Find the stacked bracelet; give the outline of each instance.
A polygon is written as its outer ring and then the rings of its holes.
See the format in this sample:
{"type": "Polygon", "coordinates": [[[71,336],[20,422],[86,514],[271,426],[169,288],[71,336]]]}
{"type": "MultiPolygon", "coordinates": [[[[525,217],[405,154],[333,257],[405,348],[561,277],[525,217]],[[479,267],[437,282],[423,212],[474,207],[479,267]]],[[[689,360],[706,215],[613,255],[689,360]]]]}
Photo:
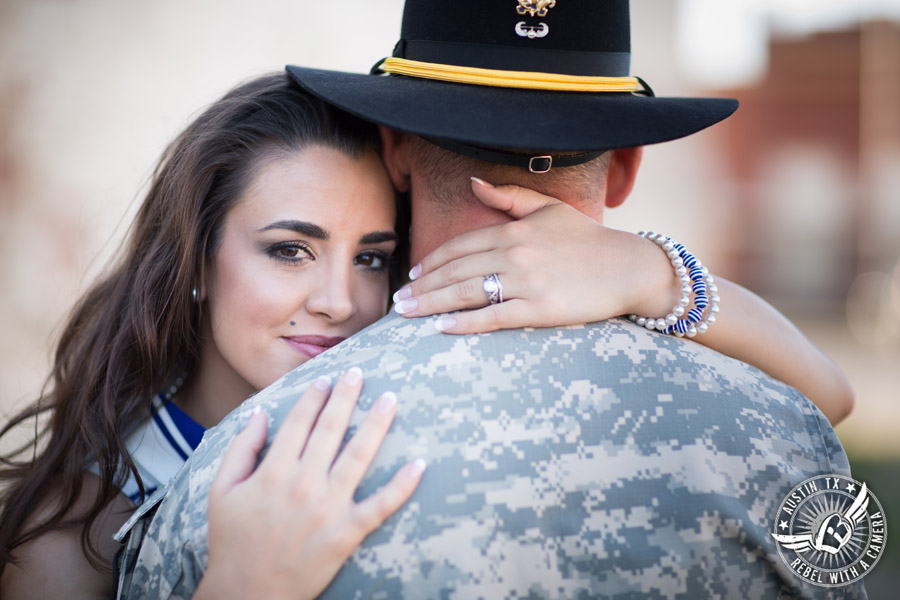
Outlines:
{"type": "Polygon", "coordinates": [[[640,326],[679,336],[693,337],[697,334],[706,332],[715,322],[719,309],[719,299],[713,277],[697,258],[678,243],[664,235],[651,232],[640,232],[639,235],[655,243],[666,252],[681,283],[681,297],[668,316],[658,319],[629,315],[629,319],[640,326]],[[693,295],[693,307],[689,309],[693,295]]]}

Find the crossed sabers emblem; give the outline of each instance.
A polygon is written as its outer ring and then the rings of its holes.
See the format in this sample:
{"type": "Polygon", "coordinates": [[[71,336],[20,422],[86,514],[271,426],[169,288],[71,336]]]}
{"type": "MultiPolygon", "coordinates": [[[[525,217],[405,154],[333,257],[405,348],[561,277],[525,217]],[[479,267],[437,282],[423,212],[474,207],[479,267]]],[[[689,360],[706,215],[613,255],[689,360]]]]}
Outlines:
{"type": "Polygon", "coordinates": [[[545,17],[550,9],[554,7],[556,3],[556,0],[518,0],[518,5],[516,8],[518,14],[523,15],[527,14],[532,17],[536,16],[545,17]]]}
{"type": "Polygon", "coordinates": [[[801,554],[812,549],[834,555],[839,553],[842,548],[849,542],[857,525],[864,518],[869,501],[866,484],[864,482],[859,494],[849,508],[842,514],[836,512],[828,516],[820,525],[817,532],[798,535],[786,535],[772,534],[774,538],[786,548],[801,554]]]}

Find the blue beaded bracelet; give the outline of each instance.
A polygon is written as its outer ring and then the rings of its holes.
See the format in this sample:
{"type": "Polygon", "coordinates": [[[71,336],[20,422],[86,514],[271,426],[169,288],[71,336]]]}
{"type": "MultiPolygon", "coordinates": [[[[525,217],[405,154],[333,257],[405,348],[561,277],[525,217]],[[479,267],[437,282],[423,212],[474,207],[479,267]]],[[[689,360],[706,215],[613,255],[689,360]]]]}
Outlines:
{"type": "Polygon", "coordinates": [[[693,337],[699,333],[704,333],[715,323],[719,308],[719,299],[714,279],[705,266],[681,244],[664,235],[651,232],[640,232],[638,235],[654,242],[667,253],[682,286],[680,299],[667,316],[659,319],[643,317],[632,314],[628,318],[637,324],[651,330],[657,330],[663,333],[681,336],[693,337]],[[693,294],[693,308],[688,308],[691,304],[691,294],[693,294]]]}

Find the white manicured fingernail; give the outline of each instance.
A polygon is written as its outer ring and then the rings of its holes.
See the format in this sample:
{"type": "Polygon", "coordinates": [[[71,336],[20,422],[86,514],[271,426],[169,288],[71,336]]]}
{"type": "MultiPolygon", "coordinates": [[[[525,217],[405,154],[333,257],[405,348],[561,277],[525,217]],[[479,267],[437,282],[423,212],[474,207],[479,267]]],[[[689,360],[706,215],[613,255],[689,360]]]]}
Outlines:
{"type": "Polygon", "coordinates": [[[241,417],[244,421],[246,427],[254,417],[262,412],[262,408],[258,405],[246,411],[241,411],[241,417]]]}
{"type": "Polygon", "coordinates": [[[399,302],[412,296],[411,287],[409,286],[404,286],[394,293],[393,298],[394,303],[399,302]]]}
{"type": "Polygon", "coordinates": [[[331,382],[329,378],[325,376],[320,376],[315,380],[314,385],[316,388],[322,391],[325,391],[329,389],[331,385],[331,382]]]}
{"type": "Polygon", "coordinates": [[[491,184],[479,178],[475,177],[471,177],[471,180],[476,183],[485,187],[490,188],[495,187],[491,184]]]}
{"type": "Polygon", "coordinates": [[[434,325],[437,330],[442,332],[447,330],[453,327],[457,324],[457,319],[453,317],[444,317],[437,319],[434,323],[434,325]]]}
{"type": "Polygon", "coordinates": [[[352,367],[344,376],[345,382],[352,385],[356,385],[361,381],[362,377],[362,370],[358,367],[352,367]]]}
{"type": "Polygon", "coordinates": [[[403,300],[395,304],[394,310],[399,314],[403,315],[408,313],[416,309],[418,305],[418,301],[414,298],[403,300]]]}
{"type": "Polygon", "coordinates": [[[418,264],[412,268],[409,273],[409,279],[414,280],[421,276],[422,270],[421,264],[418,264]]]}
{"type": "Polygon", "coordinates": [[[389,414],[393,410],[397,403],[397,397],[395,393],[388,391],[383,394],[379,399],[377,403],[377,408],[381,414],[389,414]]]}
{"type": "Polygon", "coordinates": [[[422,474],[427,466],[426,460],[419,458],[409,464],[408,471],[409,476],[415,478],[422,474]]]}

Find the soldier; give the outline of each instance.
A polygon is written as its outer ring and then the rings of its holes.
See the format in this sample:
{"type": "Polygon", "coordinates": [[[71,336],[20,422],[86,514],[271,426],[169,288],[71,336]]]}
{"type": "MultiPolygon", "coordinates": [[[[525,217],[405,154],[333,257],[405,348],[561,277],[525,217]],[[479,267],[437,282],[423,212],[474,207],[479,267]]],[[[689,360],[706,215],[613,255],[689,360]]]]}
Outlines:
{"type": "MultiPolygon", "coordinates": [[[[658,324],[617,319],[567,328],[517,329],[472,336],[442,336],[454,316],[407,319],[393,313],[326,354],[328,360],[310,361],[261,392],[211,430],[164,495],[143,506],[121,533],[131,531],[120,595],[138,598],[188,598],[196,589],[208,563],[208,493],[223,454],[252,409],[262,409],[277,428],[302,391],[320,375],[332,378],[354,366],[365,372],[362,409],[389,388],[402,398],[396,419],[359,493],[368,496],[411,457],[425,456],[430,466],[412,500],[363,543],[324,593],[325,598],[562,598],[611,596],[675,598],[844,595],[865,597],[860,583],[830,591],[801,584],[779,557],[768,527],[781,499],[795,484],[820,473],[850,474],[846,457],[829,423],[803,395],[753,368],[672,334],[700,330],[716,316],[698,286],[706,285],[705,273],[691,278],[696,315],[658,324]]],[[[544,5],[545,16],[522,14],[514,2],[416,0],[405,5],[401,42],[377,70],[390,76],[356,75],[293,67],[287,69],[301,86],[332,104],[382,125],[385,163],[396,187],[412,197],[412,264],[455,235],[509,219],[475,199],[471,175],[479,197],[491,197],[491,182],[523,185],[560,199],[600,221],[604,207],[621,204],[632,188],[643,146],[692,134],[731,115],[737,103],[726,99],[656,98],[644,82],[628,76],[629,30],[627,1],[566,0],[544,5]]],[[[494,311],[511,310],[498,275],[483,272],[485,302],[494,311]]]]}

